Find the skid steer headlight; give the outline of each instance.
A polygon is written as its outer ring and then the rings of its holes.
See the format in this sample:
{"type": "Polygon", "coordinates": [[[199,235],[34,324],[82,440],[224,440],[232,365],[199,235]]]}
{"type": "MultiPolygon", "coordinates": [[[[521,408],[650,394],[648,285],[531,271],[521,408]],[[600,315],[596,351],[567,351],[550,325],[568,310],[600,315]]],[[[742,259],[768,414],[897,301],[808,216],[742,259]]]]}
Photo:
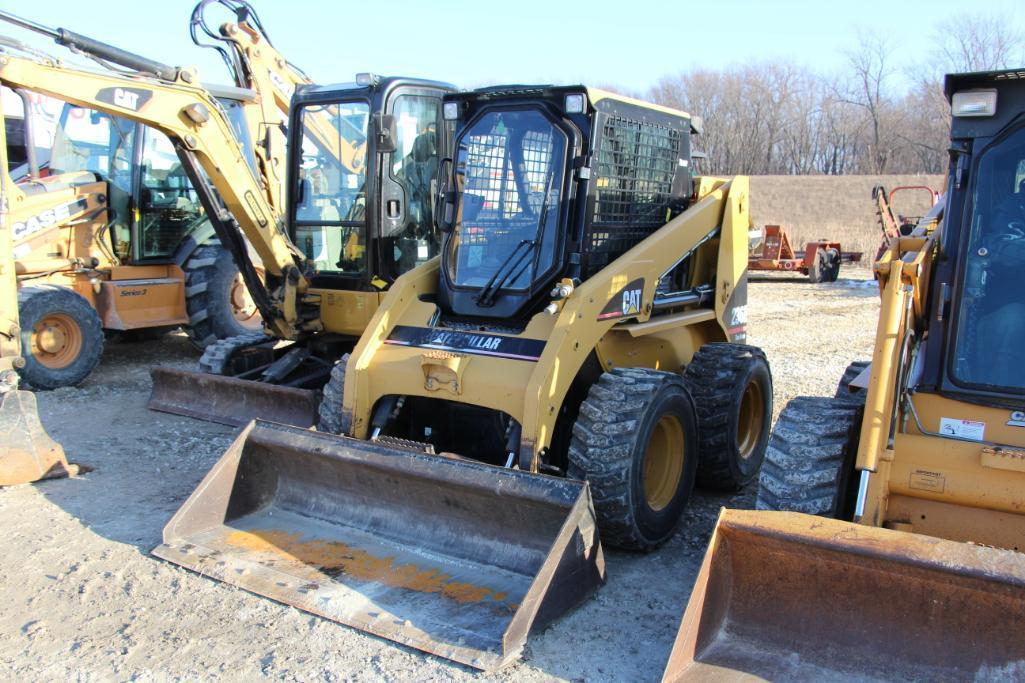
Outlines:
{"type": "Polygon", "coordinates": [[[964,91],[954,93],[952,99],[952,115],[956,117],[984,117],[993,116],[996,110],[997,92],[994,88],[964,91]]]}
{"type": "Polygon", "coordinates": [[[459,106],[458,102],[445,102],[443,105],[443,116],[445,120],[455,120],[459,118],[459,106]]]}

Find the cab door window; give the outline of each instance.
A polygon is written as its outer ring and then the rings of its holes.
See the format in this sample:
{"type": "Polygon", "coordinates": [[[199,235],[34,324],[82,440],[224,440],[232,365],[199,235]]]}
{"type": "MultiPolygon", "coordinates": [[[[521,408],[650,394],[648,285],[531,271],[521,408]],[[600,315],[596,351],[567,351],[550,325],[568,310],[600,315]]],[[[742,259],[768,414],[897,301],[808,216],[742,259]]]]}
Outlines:
{"type": "Polygon", "coordinates": [[[165,135],[147,128],[143,136],[143,145],[139,199],[139,218],[136,228],[137,256],[142,259],[168,257],[173,254],[182,241],[207,219],[197,192],[193,187],[171,143],[165,135]]]}
{"type": "Polygon", "coordinates": [[[295,242],[312,262],[319,273],[353,275],[365,275],[367,271],[366,176],[367,131],[370,106],[365,102],[344,102],[334,104],[305,106],[300,113],[301,135],[301,155],[295,189],[295,242]]]}
{"type": "Polygon", "coordinates": [[[390,154],[389,173],[391,180],[400,186],[402,199],[391,199],[393,206],[385,206],[385,217],[397,216],[399,221],[387,221],[382,240],[382,252],[386,276],[392,279],[436,256],[440,249],[440,238],[433,223],[433,203],[437,188],[437,177],[439,162],[439,129],[442,124],[440,113],[440,98],[414,95],[400,95],[395,99],[392,110],[395,129],[396,150],[390,154]]]}

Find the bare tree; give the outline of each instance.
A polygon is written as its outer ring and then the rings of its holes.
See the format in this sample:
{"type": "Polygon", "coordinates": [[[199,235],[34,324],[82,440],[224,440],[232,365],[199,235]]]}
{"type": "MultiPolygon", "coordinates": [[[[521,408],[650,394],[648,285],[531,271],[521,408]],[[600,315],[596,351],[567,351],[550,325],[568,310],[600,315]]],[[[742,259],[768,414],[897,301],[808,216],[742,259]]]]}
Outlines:
{"type": "Polygon", "coordinates": [[[1025,39],[1004,16],[992,15],[980,15],[976,13],[964,13],[939,22],[932,33],[933,42],[936,47],[934,55],[935,62],[940,69],[951,72],[964,72],[994,70],[1020,66],[1025,55],[1025,39]]]}

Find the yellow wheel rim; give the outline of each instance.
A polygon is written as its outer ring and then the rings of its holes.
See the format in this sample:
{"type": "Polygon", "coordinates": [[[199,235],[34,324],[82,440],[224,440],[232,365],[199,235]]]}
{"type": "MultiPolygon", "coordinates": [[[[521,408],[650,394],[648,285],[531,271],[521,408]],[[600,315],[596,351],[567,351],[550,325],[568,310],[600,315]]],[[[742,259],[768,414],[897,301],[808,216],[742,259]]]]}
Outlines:
{"type": "Polygon", "coordinates": [[[62,369],[71,365],[80,354],[83,346],[83,334],[77,322],[69,315],[62,313],[52,313],[41,319],[33,326],[31,338],[31,352],[36,361],[49,369],[62,369]]]}
{"type": "Polygon", "coordinates": [[[646,449],[643,462],[643,481],[645,497],[650,508],[656,511],[660,511],[669,505],[678,490],[686,457],[683,428],[679,421],[671,415],[663,415],[656,424],[653,430],[646,449]]]}
{"type": "MultiPolygon", "coordinates": [[[[240,274],[236,274],[230,290],[230,302],[233,317],[245,327],[253,329],[262,329],[262,318],[240,274]]],[[[262,269],[256,269],[260,280],[264,281],[264,273],[262,269]]]]}
{"type": "Polygon", "coordinates": [[[746,388],[742,397],[739,414],[739,422],[737,430],[737,447],[741,458],[748,459],[754,454],[762,435],[766,418],[764,397],[761,385],[755,381],[751,381],[746,388]]]}

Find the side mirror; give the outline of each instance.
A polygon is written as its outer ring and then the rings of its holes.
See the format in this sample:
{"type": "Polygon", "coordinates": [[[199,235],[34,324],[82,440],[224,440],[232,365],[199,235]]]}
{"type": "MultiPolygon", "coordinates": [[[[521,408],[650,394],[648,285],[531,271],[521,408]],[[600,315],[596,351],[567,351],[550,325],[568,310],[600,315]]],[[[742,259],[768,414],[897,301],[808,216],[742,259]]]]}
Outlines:
{"type": "Polygon", "coordinates": [[[440,185],[438,193],[437,200],[434,205],[434,222],[438,229],[445,233],[449,233],[454,229],[456,210],[456,193],[451,190],[451,173],[454,161],[450,158],[444,158],[439,165],[438,177],[440,185]]]}
{"type": "Polygon", "coordinates": [[[374,117],[375,134],[377,143],[377,153],[383,153],[394,152],[397,148],[397,130],[394,115],[377,113],[374,117]]]}

